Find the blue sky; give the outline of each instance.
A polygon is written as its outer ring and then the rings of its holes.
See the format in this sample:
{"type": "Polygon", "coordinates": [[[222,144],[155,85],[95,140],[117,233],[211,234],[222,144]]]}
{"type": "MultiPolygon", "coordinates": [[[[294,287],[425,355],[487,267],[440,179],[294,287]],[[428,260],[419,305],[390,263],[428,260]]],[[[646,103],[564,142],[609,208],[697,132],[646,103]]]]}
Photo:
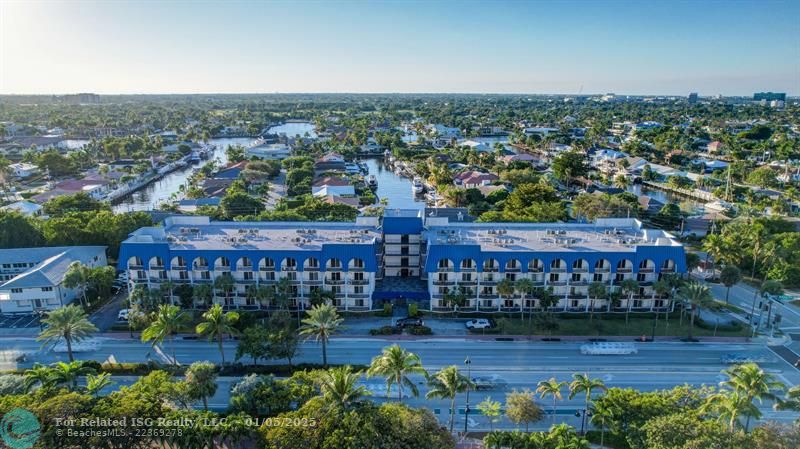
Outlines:
{"type": "Polygon", "coordinates": [[[102,93],[331,92],[439,92],[578,93],[659,94],[748,95],[765,89],[800,94],[800,1],[538,1],[534,2],[470,1],[341,1],[233,2],[77,1],[51,2],[0,0],[0,93],[59,93],[84,91],[102,93]]]}

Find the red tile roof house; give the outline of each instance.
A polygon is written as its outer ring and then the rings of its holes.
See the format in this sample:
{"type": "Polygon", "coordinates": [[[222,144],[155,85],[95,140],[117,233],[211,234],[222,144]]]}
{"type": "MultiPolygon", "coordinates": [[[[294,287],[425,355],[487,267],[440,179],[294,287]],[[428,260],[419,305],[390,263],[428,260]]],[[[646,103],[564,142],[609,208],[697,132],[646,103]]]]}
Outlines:
{"type": "Polygon", "coordinates": [[[717,141],[713,141],[707,145],[707,152],[711,153],[715,153],[719,152],[722,146],[722,142],[717,141]]]}
{"type": "Polygon", "coordinates": [[[72,179],[57,183],[52,190],[36,195],[31,199],[41,204],[48,201],[53,198],[64,195],[72,195],[78,193],[85,193],[95,199],[101,200],[107,192],[109,187],[110,182],[103,180],[86,179],[76,180],[72,179]]]}
{"type": "Polygon", "coordinates": [[[476,171],[466,171],[455,176],[454,181],[455,185],[465,188],[476,188],[480,186],[488,185],[500,178],[498,176],[490,173],[484,173],[476,171]]]}

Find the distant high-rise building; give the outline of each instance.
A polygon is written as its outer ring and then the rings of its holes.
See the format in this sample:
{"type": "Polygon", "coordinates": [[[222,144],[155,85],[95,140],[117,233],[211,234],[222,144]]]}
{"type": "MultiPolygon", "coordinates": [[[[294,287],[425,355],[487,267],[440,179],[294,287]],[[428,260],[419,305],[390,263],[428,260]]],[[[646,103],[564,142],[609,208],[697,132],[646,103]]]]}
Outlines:
{"type": "Polygon", "coordinates": [[[786,97],[786,93],[763,92],[759,92],[754,94],[753,99],[755,101],[759,101],[763,100],[769,102],[777,100],[778,101],[784,101],[785,103],[786,97]]]}
{"type": "Polygon", "coordinates": [[[698,101],[698,93],[690,93],[688,99],[689,104],[696,104],[698,101]]]}

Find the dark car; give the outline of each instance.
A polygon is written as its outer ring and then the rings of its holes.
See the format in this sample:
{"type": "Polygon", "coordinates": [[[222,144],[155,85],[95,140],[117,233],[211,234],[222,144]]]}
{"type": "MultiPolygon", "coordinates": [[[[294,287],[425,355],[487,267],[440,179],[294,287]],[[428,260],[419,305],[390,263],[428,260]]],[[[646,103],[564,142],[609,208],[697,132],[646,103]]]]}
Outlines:
{"type": "Polygon", "coordinates": [[[400,328],[408,327],[423,326],[424,324],[422,318],[412,317],[407,317],[396,320],[395,325],[400,328]]]}

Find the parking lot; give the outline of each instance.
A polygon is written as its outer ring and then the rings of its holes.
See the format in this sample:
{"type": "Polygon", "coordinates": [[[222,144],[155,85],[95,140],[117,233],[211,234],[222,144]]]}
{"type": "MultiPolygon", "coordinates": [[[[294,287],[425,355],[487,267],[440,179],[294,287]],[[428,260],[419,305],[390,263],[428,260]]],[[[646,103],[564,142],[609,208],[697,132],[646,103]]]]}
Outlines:
{"type": "Polygon", "coordinates": [[[16,329],[33,328],[40,328],[39,315],[27,314],[25,315],[0,315],[0,328],[16,329]]]}

